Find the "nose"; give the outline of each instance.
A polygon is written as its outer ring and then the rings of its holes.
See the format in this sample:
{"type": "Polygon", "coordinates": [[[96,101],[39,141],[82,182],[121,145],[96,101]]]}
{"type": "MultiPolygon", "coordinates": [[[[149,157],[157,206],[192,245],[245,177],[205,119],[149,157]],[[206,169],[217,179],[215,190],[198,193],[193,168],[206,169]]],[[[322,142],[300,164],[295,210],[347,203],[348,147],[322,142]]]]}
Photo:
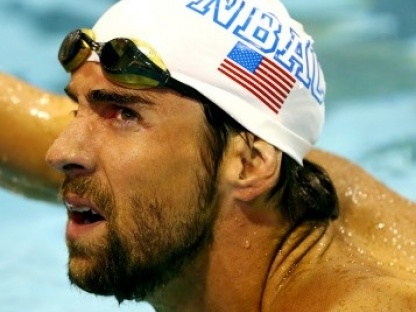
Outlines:
{"type": "Polygon", "coordinates": [[[64,130],[51,146],[47,152],[46,157],[46,162],[53,168],[61,172],[70,177],[90,174],[95,168],[94,156],[91,142],[92,136],[92,126],[87,122],[87,118],[75,118],[64,130]]]}

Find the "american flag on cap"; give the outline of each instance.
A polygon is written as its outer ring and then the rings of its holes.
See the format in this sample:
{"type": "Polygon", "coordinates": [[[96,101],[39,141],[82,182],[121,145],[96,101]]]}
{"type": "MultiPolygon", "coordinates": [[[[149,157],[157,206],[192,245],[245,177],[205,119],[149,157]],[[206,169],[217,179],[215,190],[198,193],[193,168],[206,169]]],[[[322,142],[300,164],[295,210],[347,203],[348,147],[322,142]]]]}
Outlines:
{"type": "Polygon", "coordinates": [[[241,42],[238,42],[232,49],[223,61],[218,68],[219,71],[246,89],[259,99],[264,104],[270,109],[277,114],[281,108],[292,89],[296,81],[296,79],[274,60],[269,59],[241,42]]]}

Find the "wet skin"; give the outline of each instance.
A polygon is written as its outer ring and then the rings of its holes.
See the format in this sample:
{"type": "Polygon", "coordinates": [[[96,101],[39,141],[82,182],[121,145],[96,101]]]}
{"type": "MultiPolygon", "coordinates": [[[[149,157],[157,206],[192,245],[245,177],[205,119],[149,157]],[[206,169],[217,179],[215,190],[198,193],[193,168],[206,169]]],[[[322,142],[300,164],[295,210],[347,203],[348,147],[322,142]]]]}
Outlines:
{"type": "Polygon", "coordinates": [[[50,145],[72,118],[74,105],[67,97],[53,94],[38,89],[16,78],[0,73],[0,167],[0,186],[25,195],[29,197],[56,203],[59,199],[57,195],[63,177],[47,165],[43,156],[50,145]]]}
{"type": "MultiPolygon", "coordinates": [[[[157,307],[165,306],[166,310],[201,311],[240,311],[355,311],[359,310],[380,311],[385,308],[409,311],[416,309],[416,273],[415,256],[416,228],[415,205],[392,192],[355,165],[339,157],[320,151],[313,151],[308,157],[324,167],[329,173],[336,186],[341,205],[339,220],[312,226],[305,224],[290,232],[284,219],[270,208],[261,198],[253,204],[251,196],[244,193],[233,174],[238,158],[247,153],[238,138],[232,141],[220,169],[219,194],[219,214],[215,224],[214,244],[204,250],[194,262],[186,267],[181,278],[176,278],[149,299],[157,307]]],[[[83,108],[78,118],[90,120],[76,129],[66,128],[66,133],[71,130],[71,140],[82,139],[87,132],[114,135],[109,129],[108,116],[114,118],[118,114],[98,114],[96,110],[90,110],[88,101],[84,101],[83,108]],[[88,123],[105,117],[106,121],[94,124],[101,129],[90,129],[88,123]]],[[[93,64],[86,64],[74,77],[74,82],[78,78],[87,83],[72,88],[80,98],[91,88],[112,88],[93,64]]],[[[6,137],[2,137],[0,143],[5,148],[0,148],[1,152],[9,161],[1,165],[19,178],[25,177],[27,169],[19,162],[14,163],[16,147],[6,137]]],[[[89,152],[76,156],[82,158],[71,162],[86,164],[84,174],[89,174],[96,169],[89,155],[95,155],[95,161],[103,156],[97,145],[108,143],[109,137],[100,141],[97,136],[96,144],[88,144],[89,152]]],[[[178,103],[186,106],[169,108],[169,113],[177,111],[194,121],[193,129],[200,129],[201,111],[181,99],[178,103]]],[[[125,178],[115,174],[117,168],[108,168],[114,171],[111,184],[121,203],[125,201],[125,178]]],[[[51,175],[39,170],[32,175],[41,178],[45,187],[54,191],[61,180],[61,176],[51,175]]],[[[182,127],[178,123],[170,132],[161,130],[159,139],[171,146],[167,151],[176,150],[175,135],[182,127]]],[[[37,144],[48,145],[70,118],[53,125],[56,132],[53,136],[42,135],[42,127],[37,128],[37,144]]],[[[62,162],[64,153],[56,152],[56,156],[49,156],[49,162],[63,171],[68,160],[62,162]]],[[[189,137],[189,155],[184,149],[183,159],[190,157],[194,161],[196,137],[189,137]]],[[[31,120],[39,117],[22,113],[12,126],[21,122],[25,130],[24,120],[31,120]]],[[[166,144],[152,147],[159,157],[166,157],[166,144]]],[[[149,163],[141,163],[142,168],[152,167],[152,160],[133,152],[132,156],[140,156],[149,163]]],[[[174,201],[179,202],[183,189],[179,186],[174,193],[174,201]]],[[[257,143],[262,155],[274,155],[271,151],[257,143]]],[[[100,232],[78,239],[99,239],[100,232]]],[[[24,101],[20,104],[24,111],[31,107],[32,103],[24,101]]],[[[166,170],[174,166],[170,158],[165,158],[166,170]]],[[[166,99],[177,101],[175,94],[168,94],[166,99]]],[[[130,145],[130,134],[126,134],[125,143],[130,145]]],[[[41,159],[42,150],[31,158],[41,159]]],[[[53,98],[52,102],[61,103],[62,98],[53,98]]],[[[102,167],[105,162],[102,158],[96,165],[102,167]]],[[[182,184],[191,184],[190,176],[182,184]]],[[[124,161],[112,154],[113,159],[121,160],[120,167],[124,161]]],[[[131,173],[131,168],[126,164],[125,171],[131,173]]],[[[104,180],[104,169],[98,173],[104,180]]],[[[143,138],[142,144],[151,144],[143,138]]],[[[65,133],[57,141],[65,139],[65,133]]],[[[19,96],[23,97],[24,92],[19,92],[19,96]]],[[[258,184],[268,184],[262,180],[258,184]]],[[[156,132],[149,134],[158,137],[156,132]]]]}

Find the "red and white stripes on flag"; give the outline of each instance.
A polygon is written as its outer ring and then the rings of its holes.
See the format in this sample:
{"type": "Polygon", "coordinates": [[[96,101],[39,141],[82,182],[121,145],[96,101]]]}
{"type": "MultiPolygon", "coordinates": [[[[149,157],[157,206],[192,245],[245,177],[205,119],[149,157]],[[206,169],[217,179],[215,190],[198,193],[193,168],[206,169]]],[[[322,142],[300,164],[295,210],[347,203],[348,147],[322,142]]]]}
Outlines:
{"type": "Polygon", "coordinates": [[[296,79],[283,68],[275,61],[264,56],[240,42],[238,42],[217,69],[222,73],[239,84],[255,96],[268,107],[277,114],[294,86],[296,79]]]}

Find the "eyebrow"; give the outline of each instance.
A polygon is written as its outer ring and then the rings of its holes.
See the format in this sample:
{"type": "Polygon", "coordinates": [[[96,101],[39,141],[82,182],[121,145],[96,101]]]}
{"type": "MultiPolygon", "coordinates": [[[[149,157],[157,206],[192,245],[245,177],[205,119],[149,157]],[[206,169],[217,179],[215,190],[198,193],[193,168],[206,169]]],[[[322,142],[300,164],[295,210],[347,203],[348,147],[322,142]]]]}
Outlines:
{"type": "Polygon", "coordinates": [[[92,90],[86,95],[87,100],[91,103],[102,103],[111,102],[122,105],[135,104],[133,103],[148,104],[153,104],[153,102],[149,96],[133,94],[124,91],[122,92],[111,90],[111,91],[99,89],[100,90],[92,90]]]}
{"type": "MultiPolygon", "coordinates": [[[[134,94],[125,89],[121,90],[115,90],[95,89],[97,90],[92,90],[87,93],[86,98],[90,103],[113,103],[121,105],[126,105],[138,103],[143,104],[154,104],[154,100],[152,96],[143,93],[142,95],[134,94]]],[[[78,103],[77,97],[68,85],[64,90],[67,95],[73,100],[78,103]]]]}

